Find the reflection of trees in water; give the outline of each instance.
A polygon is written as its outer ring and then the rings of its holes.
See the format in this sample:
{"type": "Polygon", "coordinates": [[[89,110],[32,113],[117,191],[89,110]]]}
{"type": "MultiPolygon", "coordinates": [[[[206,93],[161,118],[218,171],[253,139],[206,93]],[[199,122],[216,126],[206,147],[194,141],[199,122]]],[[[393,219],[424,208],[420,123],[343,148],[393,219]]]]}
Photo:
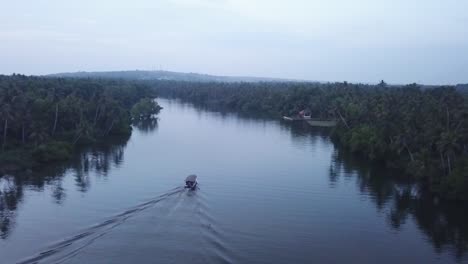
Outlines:
{"type": "Polygon", "coordinates": [[[5,176],[0,179],[0,238],[5,239],[7,238],[9,234],[11,229],[15,222],[15,216],[18,202],[22,200],[23,196],[23,187],[21,183],[21,179],[18,179],[12,176],[5,176]]]}
{"type": "Polygon", "coordinates": [[[284,121],[280,121],[280,127],[281,129],[289,132],[293,141],[293,143],[299,147],[303,147],[309,145],[316,146],[320,142],[329,142],[330,129],[328,128],[316,127],[312,127],[305,122],[297,121],[298,122],[284,121]]]}
{"type": "Polygon", "coordinates": [[[66,162],[49,166],[41,169],[34,173],[4,176],[0,178],[0,238],[6,239],[14,225],[17,208],[23,198],[23,189],[26,187],[31,190],[42,191],[46,188],[50,188],[52,197],[57,204],[62,204],[66,196],[66,189],[63,188],[63,179],[65,175],[73,175],[75,181],[75,185],[80,192],[85,192],[89,190],[90,186],[90,174],[106,177],[113,166],[117,167],[120,166],[124,158],[124,151],[129,137],[108,139],[103,143],[85,147],[77,150],[77,154],[70,160],[66,162]]]}
{"type": "Polygon", "coordinates": [[[410,216],[415,219],[420,229],[429,237],[435,248],[440,253],[445,248],[450,247],[454,252],[457,258],[462,259],[468,250],[468,217],[467,208],[462,205],[453,204],[449,204],[442,202],[438,202],[432,197],[424,193],[417,197],[408,190],[396,194],[394,198],[394,204],[390,216],[390,220],[393,226],[397,228],[403,223],[402,219],[406,219],[410,216]]]}
{"type": "Polygon", "coordinates": [[[329,176],[331,182],[336,182],[340,175],[347,177],[359,176],[356,178],[359,190],[363,193],[369,193],[371,198],[376,204],[376,205],[379,210],[385,207],[391,200],[397,187],[398,188],[403,188],[407,186],[411,186],[411,182],[405,179],[396,177],[398,176],[391,173],[393,171],[384,170],[377,164],[370,165],[366,160],[357,158],[353,155],[344,151],[339,150],[334,152],[330,169],[331,173],[329,176]]]}
{"type": "MultiPolygon", "coordinates": [[[[425,234],[437,252],[450,249],[458,260],[464,259],[468,250],[468,209],[466,205],[438,201],[419,185],[395,171],[384,169],[380,164],[369,164],[368,161],[339,148],[338,144],[334,144],[337,149],[332,156],[332,162],[329,169],[329,181],[331,187],[335,187],[340,177],[355,178],[359,189],[362,193],[368,195],[380,212],[389,212],[387,216],[389,225],[398,232],[409,219],[414,220],[419,229],[425,234]]],[[[281,122],[281,128],[290,132],[291,136],[298,144],[311,143],[315,145],[318,140],[329,140],[330,130],[321,128],[311,128],[303,122],[281,122]]]]}
{"type": "Polygon", "coordinates": [[[392,173],[392,172],[377,165],[370,165],[365,161],[355,157],[345,151],[337,150],[332,157],[332,164],[330,168],[330,182],[333,184],[341,176],[347,177],[356,176],[361,192],[366,193],[371,197],[380,211],[384,208],[389,208],[388,221],[392,228],[399,231],[408,219],[413,219],[419,228],[430,240],[437,252],[441,252],[445,249],[453,250],[455,256],[459,259],[464,258],[468,248],[468,211],[466,205],[450,203],[440,202],[432,196],[420,186],[413,184],[408,180],[392,173]]]}
{"type": "Polygon", "coordinates": [[[140,132],[146,133],[150,133],[155,131],[157,129],[158,125],[158,119],[157,117],[153,117],[148,119],[138,121],[133,123],[133,126],[137,128],[140,132]]]}
{"type": "Polygon", "coordinates": [[[61,180],[57,180],[52,186],[53,190],[52,191],[52,196],[57,204],[62,204],[66,196],[65,190],[62,185],[62,181],[61,180]]]}

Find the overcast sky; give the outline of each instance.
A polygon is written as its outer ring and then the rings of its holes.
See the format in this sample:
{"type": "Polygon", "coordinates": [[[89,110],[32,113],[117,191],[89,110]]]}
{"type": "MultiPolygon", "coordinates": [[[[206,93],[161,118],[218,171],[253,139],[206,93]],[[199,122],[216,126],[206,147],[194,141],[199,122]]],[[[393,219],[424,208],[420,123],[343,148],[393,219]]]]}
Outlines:
{"type": "Polygon", "coordinates": [[[376,82],[383,79],[389,83],[408,83],[445,84],[468,83],[468,1],[464,0],[219,0],[20,0],[11,1],[0,0],[0,73],[42,74],[69,71],[146,70],[157,69],[214,74],[292,78],[325,81],[376,82]]]}

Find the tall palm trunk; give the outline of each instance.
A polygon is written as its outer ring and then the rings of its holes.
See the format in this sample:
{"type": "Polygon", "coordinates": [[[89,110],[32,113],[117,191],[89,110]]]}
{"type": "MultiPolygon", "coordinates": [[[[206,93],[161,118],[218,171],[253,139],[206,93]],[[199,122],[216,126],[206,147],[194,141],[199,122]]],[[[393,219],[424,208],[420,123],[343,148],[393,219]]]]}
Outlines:
{"type": "Polygon", "coordinates": [[[448,132],[450,129],[450,115],[449,110],[447,105],[446,110],[446,128],[448,132]]]}
{"type": "Polygon", "coordinates": [[[23,121],[22,123],[22,142],[24,145],[25,141],[25,126],[23,121]]]}
{"type": "Polygon", "coordinates": [[[450,175],[452,171],[451,160],[449,155],[447,152],[447,159],[448,171],[449,175],[450,175]]]}
{"type": "Polygon", "coordinates": [[[93,127],[95,127],[100,113],[100,107],[98,106],[96,110],[94,119],[93,123],[93,127]]]}
{"type": "Polygon", "coordinates": [[[113,118],[111,124],[107,130],[104,135],[107,136],[110,132],[112,129],[114,125],[114,120],[113,118]]]}
{"type": "Polygon", "coordinates": [[[441,151],[439,151],[441,161],[443,170],[444,172],[445,177],[447,172],[445,164],[445,160],[441,151]]]}
{"type": "Polygon", "coordinates": [[[339,110],[337,110],[337,112],[339,115],[342,121],[349,131],[350,128],[348,124],[344,118],[341,114],[339,110]]]}
{"type": "Polygon", "coordinates": [[[412,162],[414,162],[414,158],[413,154],[406,143],[405,142],[405,147],[409,155],[412,162]]]}
{"type": "Polygon", "coordinates": [[[75,145],[81,137],[82,135],[82,129],[80,129],[77,134],[77,135],[74,140],[73,143],[73,145],[75,145]]]}
{"type": "Polygon", "coordinates": [[[79,122],[78,126],[81,126],[83,118],[83,110],[80,106],[80,115],[79,122]]]}
{"type": "Polygon", "coordinates": [[[6,118],[4,122],[3,141],[2,147],[2,151],[4,150],[6,143],[7,134],[8,124],[8,119],[6,118]]]}
{"type": "Polygon", "coordinates": [[[55,133],[57,124],[58,116],[58,103],[56,104],[55,117],[54,124],[52,134],[53,136],[55,133]]]}

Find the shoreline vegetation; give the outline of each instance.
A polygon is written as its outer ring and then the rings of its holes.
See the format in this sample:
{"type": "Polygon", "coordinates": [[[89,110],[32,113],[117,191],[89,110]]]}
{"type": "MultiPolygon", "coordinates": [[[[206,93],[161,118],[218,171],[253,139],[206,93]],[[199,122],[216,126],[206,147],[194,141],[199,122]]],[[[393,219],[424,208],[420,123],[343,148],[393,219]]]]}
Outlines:
{"type": "Polygon", "coordinates": [[[390,169],[398,169],[406,175],[423,183],[431,193],[443,199],[468,201],[468,96],[464,90],[453,86],[421,86],[414,84],[401,86],[389,85],[382,81],[379,85],[340,83],[275,82],[206,82],[163,80],[135,80],[104,78],[79,78],[29,77],[22,75],[0,76],[0,99],[2,103],[0,114],[1,147],[0,160],[0,172],[29,169],[44,164],[68,159],[76,145],[98,142],[109,136],[130,135],[132,123],[148,123],[161,109],[154,99],[156,95],[168,98],[176,98],[209,109],[259,115],[271,118],[293,115],[304,109],[309,110],[313,119],[336,120],[336,126],[330,128],[333,141],[351,152],[369,161],[379,163],[390,169]]]}
{"type": "Polygon", "coordinates": [[[71,157],[74,149],[78,146],[102,141],[106,138],[117,136],[129,136],[132,130],[131,126],[132,122],[148,118],[159,112],[160,108],[154,99],[156,97],[154,91],[145,84],[120,80],[74,79],[33,77],[14,74],[10,76],[0,76],[0,124],[1,138],[0,161],[0,178],[3,174],[21,171],[29,171],[42,165],[67,160],[71,157]]]}
{"type": "Polygon", "coordinates": [[[245,113],[255,113],[277,118],[293,115],[304,109],[310,110],[313,118],[328,120],[337,120],[336,126],[330,130],[332,139],[347,150],[372,162],[380,163],[390,169],[397,169],[407,176],[419,181],[433,194],[443,199],[450,200],[468,201],[468,100],[466,92],[453,86],[435,86],[427,87],[414,84],[398,86],[390,86],[383,81],[377,85],[351,84],[346,82],[321,84],[317,83],[202,83],[170,81],[153,81],[149,83],[161,97],[176,98],[207,108],[245,113]]]}

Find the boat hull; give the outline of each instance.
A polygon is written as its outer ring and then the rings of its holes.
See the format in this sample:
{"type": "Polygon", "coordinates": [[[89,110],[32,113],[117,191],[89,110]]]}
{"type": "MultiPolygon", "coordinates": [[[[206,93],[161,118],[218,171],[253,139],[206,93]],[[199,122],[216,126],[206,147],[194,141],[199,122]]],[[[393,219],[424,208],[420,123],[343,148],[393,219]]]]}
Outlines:
{"type": "Polygon", "coordinates": [[[283,116],[283,119],[289,121],[305,121],[313,119],[310,117],[293,117],[283,116]]]}
{"type": "Polygon", "coordinates": [[[197,186],[197,182],[188,182],[187,180],[185,188],[192,189],[190,190],[195,190],[197,186]]]}

